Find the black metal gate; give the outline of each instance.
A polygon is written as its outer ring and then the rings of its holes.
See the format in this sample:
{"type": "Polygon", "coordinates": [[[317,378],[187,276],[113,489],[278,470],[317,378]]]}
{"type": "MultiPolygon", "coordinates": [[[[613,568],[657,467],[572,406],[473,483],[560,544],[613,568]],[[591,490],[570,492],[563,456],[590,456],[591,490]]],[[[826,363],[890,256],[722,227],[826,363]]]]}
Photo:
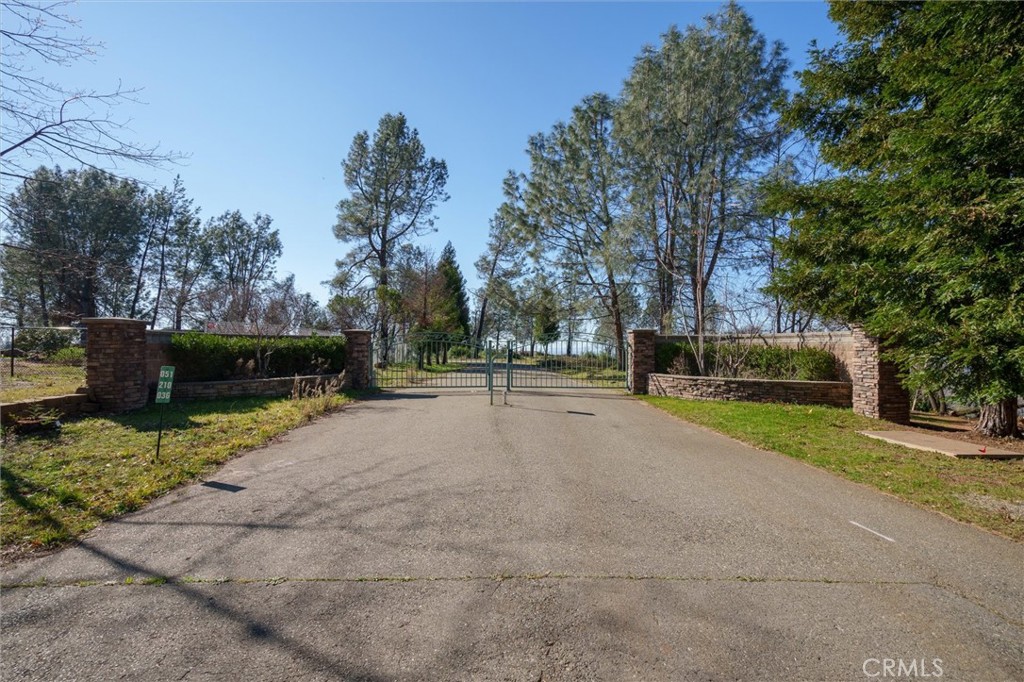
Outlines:
{"type": "Polygon", "coordinates": [[[579,336],[572,340],[545,344],[508,341],[498,344],[491,342],[478,344],[464,337],[427,333],[412,333],[389,338],[386,343],[375,342],[373,357],[373,385],[378,388],[482,388],[492,390],[626,388],[626,349],[613,339],[591,335],[579,336]]]}
{"type": "Polygon", "coordinates": [[[509,343],[506,352],[506,385],[513,390],[517,388],[556,388],[561,389],[626,388],[626,351],[624,345],[616,343],[615,339],[594,335],[578,335],[570,341],[562,340],[547,344],[514,342],[509,343]]]}
{"type": "Polygon", "coordinates": [[[492,351],[485,345],[479,345],[464,337],[432,333],[410,333],[389,338],[386,343],[376,340],[373,349],[373,385],[378,388],[464,388],[469,387],[490,388],[492,351]]]}

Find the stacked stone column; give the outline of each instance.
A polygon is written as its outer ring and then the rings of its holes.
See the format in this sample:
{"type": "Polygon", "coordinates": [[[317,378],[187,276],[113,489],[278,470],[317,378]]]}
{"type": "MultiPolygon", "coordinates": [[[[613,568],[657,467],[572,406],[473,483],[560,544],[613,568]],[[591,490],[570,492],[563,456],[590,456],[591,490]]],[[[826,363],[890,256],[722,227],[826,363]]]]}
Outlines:
{"type": "Polygon", "coordinates": [[[365,389],[370,387],[371,338],[372,334],[367,330],[353,330],[344,330],[346,341],[346,375],[351,378],[351,387],[357,389],[365,389]]]}
{"type": "Polygon", "coordinates": [[[628,341],[631,352],[631,361],[628,369],[629,375],[629,385],[633,394],[646,394],[648,390],[648,375],[655,372],[655,330],[649,329],[633,330],[628,332],[628,341]]]}
{"type": "Polygon", "coordinates": [[[898,378],[898,368],[894,363],[880,359],[883,349],[879,339],[868,334],[860,326],[851,326],[853,341],[853,365],[850,372],[853,385],[853,411],[858,414],[872,418],[905,424],[910,422],[910,396],[898,378]]]}
{"type": "Polygon", "coordinates": [[[124,411],[144,407],[148,399],[148,388],[146,382],[146,322],[139,320],[120,318],[88,318],[83,321],[86,327],[86,382],[90,396],[104,411],[124,411]]]}

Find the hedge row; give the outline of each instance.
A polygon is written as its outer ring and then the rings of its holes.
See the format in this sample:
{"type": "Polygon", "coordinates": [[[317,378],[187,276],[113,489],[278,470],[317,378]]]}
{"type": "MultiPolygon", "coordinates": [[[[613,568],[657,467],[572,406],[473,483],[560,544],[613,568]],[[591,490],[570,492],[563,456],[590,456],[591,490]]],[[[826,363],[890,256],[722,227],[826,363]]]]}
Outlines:
{"type": "MultiPolygon", "coordinates": [[[[705,374],[711,376],[779,380],[838,381],[839,371],[836,358],[826,350],[814,348],[791,349],[772,346],[727,343],[705,345],[705,374]]],[[[682,375],[700,375],[694,351],[688,342],[656,344],[656,372],[682,375]]]]}
{"type": "Polygon", "coordinates": [[[320,374],[339,373],[345,368],[345,336],[315,336],[299,338],[264,338],[207,334],[195,332],[174,335],[171,339],[170,354],[176,368],[176,381],[210,381],[243,378],[265,378],[320,374]],[[259,356],[266,358],[266,372],[259,373],[259,356]]]}

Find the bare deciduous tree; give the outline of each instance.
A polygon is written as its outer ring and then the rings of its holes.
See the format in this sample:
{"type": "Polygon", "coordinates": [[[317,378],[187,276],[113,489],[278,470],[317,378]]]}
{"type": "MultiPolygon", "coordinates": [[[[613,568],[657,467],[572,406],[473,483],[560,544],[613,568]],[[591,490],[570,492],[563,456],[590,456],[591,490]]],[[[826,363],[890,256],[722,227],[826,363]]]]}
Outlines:
{"type": "Polygon", "coordinates": [[[0,78],[3,92],[0,107],[4,123],[0,135],[0,174],[6,177],[28,179],[32,169],[42,164],[67,164],[114,170],[126,162],[155,166],[175,159],[178,155],[159,152],[157,147],[137,143],[126,136],[127,119],[116,118],[113,111],[118,105],[137,102],[138,89],[126,88],[120,82],[106,91],[80,90],[50,80],[40,71],[53,66],[65,67],[95,56],[100,45],[79,34],[77,20],[66,13],[69,0],[35,3],[20,0],[1,0],[0,5],[0,37],[4,45],[0,53],[0,78]]]}

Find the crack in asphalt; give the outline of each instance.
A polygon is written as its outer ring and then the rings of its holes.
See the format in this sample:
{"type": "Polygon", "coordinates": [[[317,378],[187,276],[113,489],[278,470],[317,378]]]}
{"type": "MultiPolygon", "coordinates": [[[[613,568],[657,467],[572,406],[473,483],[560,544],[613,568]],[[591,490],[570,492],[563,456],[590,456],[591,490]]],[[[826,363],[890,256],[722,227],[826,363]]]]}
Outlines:
{"type": "Polygon", "coordinates": [[[872,580],[853,580],[805,577],[777,576],[729,576],[725,577],[631,574],[587,574],[553,573],[523,574],[502,573],[492,575],[414,576],[390,575],[323,577],[274,576],[270,577],[209,577],[187,576],[176,578],[157,576],[139,579],[129,578],[122,581],[80,580],[51,581],[44,579],[21,583],[0,584],[0,589],[21,589],[79,587],[150,587],[154,586],[200,584],[204,585],[235,584],[276,585],[286,583],[369,583],[462,582],[484,581],[489,582],[519,581],[526,582],[575,580],[590,581],[648,581],[714,583],[795,583],[849,585],[924,586],[942,587],[926,581],[872,580]]]}
{"type": "Polygon", "coordinates": [[[929,587],[949,593],[968,602],[1015,627],[1024,627],[1024,621],[993,609],[948,585],[929,581],[871,580],[855,580],[820,577],[770,576],[728,576],[724,577],[644,574],[580,574],[548,572],[544,573],[438,576],[377,575],[369,576],[316,577],[284,576],[260,577],[209,577],[185,576],[174,578],[165,576],[133,577],[122,580],[74,580],[52,581],[44,579],[20,583],[0,583],[0,589],[22,589],[116,587],[122,588],[197,585],[249,585],[272,586],[288,583],[306,584],[319,583],[375,583],[379,584],[487,582],[500,583],[508,581],[530,582],[553,581],[642,581],[688,583],[722,583],[807,584],[849,586],[918,586],[929,587]]]}

